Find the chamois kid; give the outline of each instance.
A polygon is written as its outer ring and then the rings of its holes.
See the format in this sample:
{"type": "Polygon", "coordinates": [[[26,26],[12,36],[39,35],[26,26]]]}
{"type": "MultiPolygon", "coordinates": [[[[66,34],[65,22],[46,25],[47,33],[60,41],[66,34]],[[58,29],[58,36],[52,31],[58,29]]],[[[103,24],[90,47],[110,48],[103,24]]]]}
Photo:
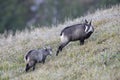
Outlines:
{"type": "Polygon", "coordinates": [[[45,60],[47,56],[52,54],[52,50],[49,46],[49,48],[43,48],[36,50],[31,50],[26,54],[24,58],[26,63],[26,68],[25,69],[26,73],[30,68],[33,68],[34,71],[35,69],[36,62],[37,64],[38,62],[41,63],[41,61],[44,65],[45,61],[45,60]]]}

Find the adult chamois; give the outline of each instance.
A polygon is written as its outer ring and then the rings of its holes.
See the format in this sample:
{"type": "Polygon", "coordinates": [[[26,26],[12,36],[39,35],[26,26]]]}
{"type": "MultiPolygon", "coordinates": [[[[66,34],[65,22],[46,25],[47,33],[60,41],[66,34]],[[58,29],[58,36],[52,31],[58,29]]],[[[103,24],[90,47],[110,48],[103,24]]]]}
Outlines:
{"type": "Polygon", "coordinates": [[[83,45],[84,44],[84,40],[89,38],[94,31],[94,29],[92,25],[91,24],[92,21],[91,20],[88,24],[88,22],[85,18],[85,22],[80,24],[76,24],[71,26],[69,26],[63,29],[60,34],[61,42],[60,47],[59,45],[56,55],[57,57],[60,50],[61,52],[62,50],[69,42],[74,41],[78,41],[79,40],[80,41],[80,45],[83,45]]]}

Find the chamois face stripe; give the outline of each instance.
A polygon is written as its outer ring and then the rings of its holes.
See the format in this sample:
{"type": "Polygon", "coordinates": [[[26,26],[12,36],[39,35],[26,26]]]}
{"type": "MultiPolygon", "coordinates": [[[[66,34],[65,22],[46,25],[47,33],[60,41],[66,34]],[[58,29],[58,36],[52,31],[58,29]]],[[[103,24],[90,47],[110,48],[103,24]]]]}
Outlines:
{"type": "Polygon", "coordinates": [[[26,58],[26,54],[24,57],[24,61],[27,62],[26,58]]]}
{"type": "Polygon", "coordinates": [[[86,24],[85,26],[85,32],[89,31],[88,30],[88,26],[86,24]]]}
{"type": "Polygon", "coordinates": [[[93,32],[93,27],[91,25],[89,29],[87,32],[90,33],[88,32],[93,32]]]}
{"type": "Polygon", "coordinates": [[[85,31],[86,33],[93,32],[93,27],[91,26],[86,26],[85,24],[85,31]]]}
{"type": "Polygon", "coordinates": [[[30,60],[29,57],[26,59],[25,58],[25,63],[29,63],[30,60]]]}

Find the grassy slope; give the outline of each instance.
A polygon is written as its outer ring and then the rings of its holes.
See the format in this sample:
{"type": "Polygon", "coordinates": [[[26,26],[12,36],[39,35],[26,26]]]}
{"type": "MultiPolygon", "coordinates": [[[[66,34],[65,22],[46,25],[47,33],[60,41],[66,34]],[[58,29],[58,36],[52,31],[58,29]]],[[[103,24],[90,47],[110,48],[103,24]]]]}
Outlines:
{"type": "Polygon", "coordinates": [[[8,38],[5,38],[2,34],[0,37],[0,80],[10,80],[8,79],[15,80],[120,80],[120,6],[115,6],[111,8],[106,10],[97,10],[94,14],[90,14],[84,17],[79,18],[72,21],[67,21],[63,24],[58,25],[58,27],[49,28],[45,28],[35,29],[32,31],[17,32],[16,36],[11,36],[10,34],[8,38]],[[69,45],[65,47],[61,53],[56,58],[55,53],[58,45],[60,41],[59,38],[59,34],[61,30],[62,29],[67,26],[70,25],[78,23],[84,19],[86,19],[84,18],[91,20],[89,19],[93,19],[93,24],[95,27],[95,31],[93,35],[87,40],[85,41],[85,45],[81,46],[80,47],[79,42],[70,43],[69,45]],[[54,53],[52,57],[48,57],[45,64],[37,64],[36,69],[35,71],[31,71],[27,73],[24,72],[25,64],[23,58],[23,57],[26,53],[28,51],[31,49],[39,48],[48,45],[52,46],[54,53]]]}

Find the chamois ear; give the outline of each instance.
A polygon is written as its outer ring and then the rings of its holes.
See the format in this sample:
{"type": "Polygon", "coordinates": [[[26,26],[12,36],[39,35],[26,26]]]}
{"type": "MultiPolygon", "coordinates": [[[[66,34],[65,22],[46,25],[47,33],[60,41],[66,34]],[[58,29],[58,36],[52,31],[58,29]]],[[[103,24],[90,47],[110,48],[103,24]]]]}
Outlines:
{"type": "Polygon", "coordinates": [[[90,26],[92,21],[92,19],[89,24],[90,26]]]}
{"type": "Polygon", "coordinates": [[[85,23],[89,23],[88,22],[85,18],[85,23]]]}

